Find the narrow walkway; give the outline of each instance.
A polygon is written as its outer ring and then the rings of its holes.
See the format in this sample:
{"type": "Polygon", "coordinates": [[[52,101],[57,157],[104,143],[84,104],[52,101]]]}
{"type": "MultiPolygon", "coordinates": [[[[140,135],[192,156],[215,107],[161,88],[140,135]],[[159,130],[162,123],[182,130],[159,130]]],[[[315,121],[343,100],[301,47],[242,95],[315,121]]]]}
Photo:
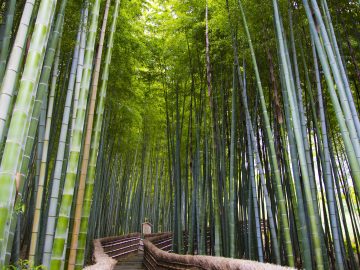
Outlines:
{"type": "Polygon", "coordinates": [[[92,265],[88,269],[94,270],[103,269],[128,270],[153,269],[200,269],[204,270],[213,269],[225,269],[250,270],[258,269],[265,270],[293,270],[294,268],[256,262],[255,261],[217,257],[189,255],[185,256],[171,253],[172,245],[172,233],[166,233],[146,234],[144,241],[140,237],[140,233],[134,233],[116,237],[116,236],[99,239],[94,239],[94,256],[96,264],[92,265]]]}
{"type": "Polygon", "coordinates": [[[114,270],[130,270],[145,269],[143,266],[144,252],[142,251],[140,251],[136,254],[128,256],[130,257],[125,258],[121,261],[115,266],[114,270]]]}

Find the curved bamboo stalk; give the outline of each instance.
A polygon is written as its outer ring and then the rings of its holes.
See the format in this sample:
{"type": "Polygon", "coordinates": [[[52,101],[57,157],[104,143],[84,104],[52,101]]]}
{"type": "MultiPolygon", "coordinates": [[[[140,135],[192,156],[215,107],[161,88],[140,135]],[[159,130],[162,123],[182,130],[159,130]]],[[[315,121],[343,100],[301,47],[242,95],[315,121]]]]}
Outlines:
{"type": "MultiPolygon", "coordinates": [[[[64,9],[62,10],[60,9],[58,13],[54,28],[50,35],[49,42],[46,51],[45,58],[36,95],[33,101],[32,106],[31,115],[27,136],[24,147],[25,147],[24,152],[21,163],[21,175],[20,184],[22,185],[26,178],[29,170],[28,167],[31,161],[30,159],[35,140],[36,135],[39,129],[41,136],[39,136],[42,141],[44,129],[40,129],[39,122],[41,114],[42,112],[46,118],[46,108],[47,103],[43,104],[44,100],[47,100],[47,96],[49,80],[51,75],[51,70],[54,62],[56,50],[58,44],[61,28],[63,24],[64,18],[64,9]]],[[[39,150],[38,154],[41,158],[42,149],[39,150]]],[[[61,3],[64,4],[65,9],[66,0],[61,3]]],[[[41,172],[38,169],[36,176],[41,172]]],[[[42,124],[41,128],[44,128],[45,123],[42,124]]],[[[39,168],[41,163],[41,160],[39,160],[39,168]]],[[[42,147],[42,143],[39,145],[42,147]]]]}
{"type": "MultiPolygon", "coordinates": [[[[44,64],[41,75],[31,121],[29,133],[28,137],[34,138],[36,133],[40,113],[46,115],[46,104],[41,104],[47,100],[47,95],[49,80],[51,75],[51,71],[54,61],[55,61],[54,67],[56,74],[54,72],[55,78],[58,72],[55,64],[59,66],[59,55],[56,57],[56,47],[60,51],[61,48],[60,41],[61,34],[64,21],[65,9],[68,0],[64,0],[61,4],[54,27],[54,30],[51,35],[46,53],[44,64]],[[39,110],[41,107],[41,113],[39,110]]],[[[38,155],[39,161],[37,175],[37,187],[35,192],[36,202],[33,226],[29,255],[29,260],[33,263],[35,263],[35,256],[37,253],[37,247],[39,224],[41,212],[41,208],[43,193],[43,187],[45,180],[47,158],[48,144],[41,142],[42,147],[38,149],[38,155]]],[[[48,132],[50,133],[51,121],[47,121],[50,125],[46,127],[48,132]]],[[[55,91],[56,84],[56,80],[52,83],[53,91],[55,91]]],[[[54,100],[49,100],[49,106],[51,105],[50,102],[54,102],[54,100]]],[[[44,139],[39,136],[39,139],[43,140],[44,139]]],[[[45,125],[44,128],[44,135],[45,137],[45,125]]],[[[27,140],[30,142],[33,140],[27,140]]],[[[46,135],[50,136],[49,133],[46,135]]],[[[50,107],[49,109],[54,109],[50,107]]]]}
{"type": "Polygon", "coordinates": [[[24,71],[20,85],[18,97],[15,104],[14,111],[10,124],[10,127],[0,168],[0,181],[2,185],[0,196],[0,266],[3,266],[6,248],[8,244],[8,237],[10,222],[12,216],[15,198],[16,188],[15,177],[21,161],[21,149],[24,141],[26,141],[27,133],[26,127],[32,110],[32,100],[36,93],[36,87],[39,81],[42,66],[49,37],[51,23],[53,19],[56,4],[56,0],[50,0],[48,1],[42,1],[39,8],[39,15],[37,18],[33,35],[31,40],[29,52],[26,61],[24,71]]]}
{"type": "Polygon", "coordinates": [[[34,8],[36,0],[27,0],[24,7],[24,11],[21,18],[20,23],[7,65],[1,86],[0,93],[0,148],[4,142],[4,138],[6,134],[6,123],[9,117],[9,112],[12,101],[12,99],[18,79],[24,56],[26,42],[28,38],[29,30],[31,24],[31,20],[34,16],[34,8]]]}
{"type": "Polygon", "coordinates": [[[61,45],[61,36],[59,41],[53,69],[53,75],[49,97],[47,112],[46,120],[45,131],[43,142],[43,147],[41,155],[40,175],[37,184],[37,188],[35,207],[34,218],[33,222],[32,231],[31,241],[29,253],[29,261],[33,262],[34,264],[37,259],[35,255],[39,256],[40,255],[37,249],[38,247],[40,223],[41,212],[43,201],[44,187],[46,176],[50,135],[52,120],[54,105],[56,84],[58,76],[59,70],[60,53],[61,45]]]}
{"type": "Polygon", "coordinates": [[[319,229],[317,223],[316,213],[314,208],[310,185],[309,170],[307,163],[305,152],[305,148],[303,140],[299,115],[292,88],[290,80],[290,73],[285,53],[285,47],[280,22],[277,0],[273,0],[274,13],[276,29],[280,50],[280,57],[283,68],[284,78],[286,85],[287,92],[289,101],[293,124],[294,130],[295,138],[297,145],[298,152],[302,177],[304,185],[305,196],[307,205],[307,209],[309,213],[310,226],[311,230],[310,231],[312,242],[314,246],[315,255],[316,261],[316,266],[319,270],[324,268],[323,262],[321,244],[319,237],[319,229]]]}
{"type": "Polygon", "coordinates": [[[81,148],[81,139],[83,134],[83,130],[85,122],[85,114],[87,107],[87,101],[90,87],[93,57],[94,53],[95,41],[97,30],[99,14],[101,0],[95,0],[92,7],[91,20],[87,42],[82,80],[78,106],[77,108],[75,125],[73,129],[72,139],[70,147],[70,155],[66,173],[65,182],[56,229],[50,266],[50,269],[62,269],[64,266],[64,262],[66,251],[66,246],[68,235],[69,223],[74,192],[76,178],[81,148]]]}
{"type": "Polygon", "coordinates": [[[81,216],[83,206],[84,198],[85,184],[87,175],[87,171],[89,162],[91,137],[93,126],[96,100],[97,96],[98,84],[100,73],[100,69],[104,42],[107,23],[109,10],[110,6],[110,0],[107,0],[105,8],[101,30],[100,38],[92,82],[91,97],[89,107],[85,138],[84,149],[82,160],[80,177],[75,210],[75,215],[73,228],[70,249],[69,259],[68,266],[68,270],[72,270],[75,268],[76,258],[76,253],[78,244],[78,240],[80,228],[81,216]]]}
{"type": "Polygon", "coordinates": [[[294,260],[292,244],[288,220],[286,210],[285,200],[282,188],[281,178],[275,148],[273,136],[271,129],[270,122],[265,102],[262,85],[258,69],[255,53],[253,47],[251,38],[244,11],[240,0],[238,0],[239,5],[242,15],[244,25],[251,53],[252,60],[255,73],[256,77],[257,87],[260,97],[260,101],[265,123],[265,129],[270,148],[270,154],[271,164],[273,167],[275,179],[276,193],[277,197],[281,223],[283,230],[283,235],[285,240],[285,244],[286,254],[289,266],[294,266],[294,260]]]}
{"type": "Polygon", "coordinates": [[[314,40],[315,45],[323,70],[334,109],[336,118],[339,125],[347,156],[351,169],[351,173],[353,177],[352,181],[353,180],[356,191],[358,198],[360,195],[360,168],[359,163],[357,159],[357,154],[355,149],[352,143],[351,136],[347,127],[343,111],[337,96],[335,89],[333,80],[331,75],[329,63],[327,60],[325,53],[316,29],[315,22],[311,14],[311,9],[306,0],[303,0],[305,10],[308,16],[311,34],[314,40]]]}
{"type": "MultiPolygon", "coordinates": [[[[249,130],[247,133],[248,151],[249,166],[248,168],[250,172],[249,175],[249,192],[250,192],[248,200],[249,200],[249,206],[251,205],[251,201],[252,201],[253,207],[252,209],[254,212],[255,225],[256,243],[258,258],[259,263],[264,261],[264,260],[261,235],[260,218],[259,209],[259,205],[257,197],[256,184],[255,178],[254,155],[254,150],[251,137],[249,130]]],[[[249,123],[247,123],[247,129],[249,129],[249,123]]],[[[249,235],[249,238],[251,242],[251,235],[249,235]]],[[[250,259],[254,259],[251,256],[250,259]]],[[[250,222],[248,226],[250,227],[250,222]]]]}
{"type": "Polygon", "coordinates": [[[324,104],[321,87],[321,82],[316,51],[316,50],[312,41],[312,46],[314,62],[314,68],[318,100],[319,108],[319,115],[321,127],[323,148],[324,153],[323,155],[324,163],[323,174],[326,187],[327,201],[329,210],[329,214],[332,230],[333,239],[336,259],[336,263],[339,270],[344,269],[344,263],[341,251],[340,236],[340,230],[336,216],[336,202],[335,195],[332,172],[331,171],[331,166],[329,146],[328,136],[326,122],[324,107],[324,104]]]}
{"type": "Polygon", "coordinates": [[[275,255],[275,260],[277,264],[281,264],[279,245],[278,241],[273,212],[271,206],[271,201],[269,197],[268,191],[265,180],[263,167],[261,162],[260,157],[258,150],[258,144],[255,135],[252,123],[248,106],[247,96],[246,89],[246,74],[244,70],[244,78],[242,81],[240,68],[241,67],[237,66],[237,74],[239,79],[239,83],[242,89],[241,95],[245,113],[246,123],[246,132],[249,134],[248,139],[251,143],[249,146],[251,151],[253,151],[255,158],[256,162],[256,166],[259,172],[260,179],[263,190],[266,203],[266,206],[269,222],[273,247],[275,255]]]}
{"type": "Polygon", "coordinates": [[[3,37],[0,50],[0,86],[2,83],[3,79],[7,61],[8,59],[8,53],[13,29],[13,24],[15,12],[16,4],[16,0],[10,0],[7,5],[6,18],[6,22],[4,30],[3,37]]]}
{"type": "Polygon", "coordinates": [[[346,120],[347,125],[350,133],[350,137],[353,143],[356,153],[359,164],[360,162],[360,145],[359,141],[360,133],[360,123],[354,102],[352,94],[345,70],[343,63],[341,59],[338,45],[336,39],[326,1],[322,0],[325,8],[325,18],[328,22],[330,33],[326,32],[326,27],[316,0],[311,0],[313,13],[314,14],[320,29],[320,33],[323,41],[323,45],[328,56],[330,67],[333,72],[334,79],[338,88],[340,99],[346,120]]]}
{"type": "Polygon", "coordinates": [[[214,246],[214,254],[217,256],[221,256],[223,251],[222,250],[222,233],[221,229],[220,204],[221,193],[218,182],[221,180],[217,178],[221,178],[220,161],[219,162],[220,157],[219,128],[217,125],[216,113],[215,113],[213,93],[212,84],[212,75],[211,68],[210,51],[209,28],[209,24],[208,20],[209,14],[208,5],[208,1],[206,1],[206,11],[205,15],[206,25],[206,75],[208,95],[209,99],[210,107],[212,114],[212,118],[213,138],[215,146],[216,155],[216,159],[215,163],[216,173],[215,173],[217,181],[215,181],[212,189],[214,193],[214,212],[215,218],[214,229],[215,233],[214,246]]]}
{"type": "MultiPolygon", "coordinates": [[[[73,59],[65,104],[59,141],[53,179],[53,184],[50,197],[50,202],[48,216],[48,220],[46,228],[46,232],[43,258],[42,263],[44,266],[49,268],[50,264],[51,255],[57,215],[57,207],[60,189],[60,184],[62,169],[64,167],[64,160],[66,144],[66,141],[69,134],[69,122],[71,114],[71,106],[73,98],[74,89],[77,72],[83,64],[80,59],[83,61],[83,57],[85,50],[85,44],[86,34],[85,29],[87,22],[87,8],[85,7],[80,23],[73,59]]],[[[80,72],[82,74],[82,67],[80,72]]]]}

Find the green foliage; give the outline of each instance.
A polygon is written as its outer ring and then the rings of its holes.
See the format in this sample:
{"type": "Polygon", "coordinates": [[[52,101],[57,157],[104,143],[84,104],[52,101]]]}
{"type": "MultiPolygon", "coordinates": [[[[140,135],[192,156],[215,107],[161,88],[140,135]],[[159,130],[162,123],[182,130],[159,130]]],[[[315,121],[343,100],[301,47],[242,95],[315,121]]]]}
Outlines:
{"type": "Polygon", "coordinates": [[[47,268],[42,265],[34,266],[32,266],[31,262],[27,260],[23,260],[21,259],[14,265],[12,265],[4,266],[3,270],[46,270],[47,268]]]}
{"type": "MultiPolygon", "coordinates": [[[[320,62],[320,91],[323,95],[328,135],[322,133],[315,67],[308,18],[301,0],[278,0],[281,25],[277,35],[274,23],[273,1],[241,0],[254,47],[259,73],[254,72],[254,64],[247,34],[244,28],[238,0],[122,0],[109,75],[102,136],[100,142],[98,162],[93,161],[94,201],[89,224],[88,247],[92,238],[138,230],[141,219],[145,217],[159,230],[170,230],[175,226],[194,235],[209,227],[217,239],[211,242],[222,255],[254,259],[262,257],[256,247],[264,249],[264,261],[275,262],[275,242],[279,242],[279,255],[276,262],[286,263],[286,254],[294,253],[296,267],[302,267],[303,253],[301,240],[305,239],[314,250],[314,242],[309,236],[317,230],[309,228],[310,204],[320,205],[317,237],[322,238],[322,257],[327,261],[326,250],[332,257],[334,244],[328,202],[323,160],[324,137],[328,137],[331,162],[329,177],[333,177],[335,202],[340,228],[342,249],[349,267],[356,263],[352,256],[353,242],[359,242],[358,194],[356,194],[340,127],[320,62]],[[301,111],[297,106],[301,99],[304,108],[302,122],[296,128],[304,131],[296,146],[290,139],[294,132],[294,120],[301,111]],[[300,89],[284,84],[285,68],[297,80],[294,70],[297,61],[300,89]],[[207,4],[209,13],[209,64],[206,60],[205,35],[205,14],[207,4]],[[302,141],[308,143],[306,166],[299,167],[299,153],[302,141]],[[269,219],[273,211],[272,233],[260,231],[260,219],[269,219]],[[294,93],[293,115],[286,115],[285,97],[294,93]],[[294,55],[291,48],[289,10],[293,13],[294,55]],[[243,99],[239,81],[246,71],[247,88],[243,99]],[[236,78],[234,51],[237,47],[240,76],[236,78]],[[311,193],[306,180],[304,171],[307,167],[311,175],[311,193]],[[211,74],[211,94],[208,93],[207,68],[211,74]],[[259,226],[244,231],[244,222],[259,226]],[[300,228],[309,229],[302,237],[300,228]],[[249,138],[250,122],[254,133],[249,138]],[[306,208],[297,206],[307,200],[306,208]],[[259,203],[260,214],[253,211],[259,203]],[[258,91],[261,80],[263,95],[258,91]],[[229,238],[228,231],[229,227],[234,233],[229,238]],[[280,44],[280,31],[285,41],[280,44]],[[248,161],[257,158],[255,165],[248,161]],[[228,241],[235,241],[230,249],[228,241]],[[269,195],[265,200],[265,187],[269,195]],[[305,219],[299,218],[301,210],[305,219]],[[287,55],[280,58],[280,51],[287,55]]],[[[343,1],[327,0],[335,31],[356,107],[360,107],[360,32],[357,25],[360,20],[360,3],[355,0],[343,1]]],[[[44,205],[48,205],[50,190],[59,136],[68,77],[67,63],[71,63],[81,11],[85,1],[68,0],[61,49],[60,72],[47,166],[44,205]]],[[[26,181],[26,190],[16,201],[13,211],[25,217],[20,242],[27,243],[26,229],[32,223],[33,197],[37,187],[31,174],[26,181]]],[[[18,26],[25,0],[18,0],[13,24],[18,26]]],[[[27,261],[21,261],[8,269],[43,269],[31,267],[27,261]]],[[[81,135],[77,140],[75,168],[81,153],[81,135]]],[[[5,0],[0,0],[0,21],[4,20],[5,0]]],[[[308,258],[308,265],[317,266],[314,258],[308,258]]],[[[73,171],[74,186],[80,170],[73,171]]],[[[194,252],[195,244],[190,242],[188,253],[194,252]]],[[[29,160],[30,173],[37,170],[29,160]]],[[[101,1],[100,14],[103,14],[105,1],[101,1]]],[[[99,39],[99,34],[94,32],[95,45],[99,39]]],[[[326,0],[312,0],[321,5],[326,0]]],[[[37,153],[32,154],[26,157],[35,159],[37,153]]],[[[201,253],[205,253],[205,239],[203,245],[201,253]]],[[[88,68],[94,60],[89,57],[88,68]]],[[[80,117],[86,118],[85,110],[80,117]]],[[[95,1],[90,1],[90,10],[95,1]]],[[[71,220],[70,212],[66,218],[71,220]]]]}

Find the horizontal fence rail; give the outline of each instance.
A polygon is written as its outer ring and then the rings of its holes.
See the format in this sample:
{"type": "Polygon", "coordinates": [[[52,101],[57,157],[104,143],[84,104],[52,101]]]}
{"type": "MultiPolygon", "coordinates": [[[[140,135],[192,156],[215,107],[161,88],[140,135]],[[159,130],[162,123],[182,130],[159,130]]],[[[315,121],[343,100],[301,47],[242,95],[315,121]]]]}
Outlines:
{"type": "Polygon", "coordinates": [[[138,252],[140,244],[140,234],[131,234],[133,235],[129,235],[109,241],[102,241],[102,246],[104,250],[104,251],[108,256],[114,258],[112,259],[120,260],[125,257],[126,257],[131,254],[138,252]]]}
{"type": "Polygon", "coordinates": [[[149,234],[144,236],[145,239],[149,241],[157,248],[164,251],[168,252],[172,252],[172,244],[173,234],[171,233],[159,233],[155,234],[149,234]]]}
{"type": "Polygon", "coordinates": [[[163,270],[167,269],[186,270],[186,269],[197,270],[253,270],[257,269],[262,270],[279,270],[294,269],[292,268],[269,264],[262,263],[246,260],[232,259],[220,257],[204,256],[180,255],[167,252],[170,250],[168,245],[172,245],[172,233],[164,233],[160,234],[146,235],[144,241],[144,265],[146,270],[163,270]]]}
{"type": "Polygon", "coordinates": [[[93,261],[96,263],[93,265],[91,265],[84,268],[84,270],[95,270],[99,269],[106,270],[112,270],[117,263],[117,261],[108,256],[104,251],[100,239],[97,239],[93,241],[94,248],[93,257],[93,261]]]}
{"type": "Polygon", "coordinates": [[[132,254],[138,252],[140,245],[141,237],[141,233],[134,233],[125,235],[122,236],[110,237],[99,239],[94,240],[94,247],[93,260],[95,264],[84,268],[87,270],[112,270],[118,262],[132,254]]]}
{"type": "Polygon", "coordinates": [[[234,259],[220,257],[192,255],[180,255],[172,253],[172,247],[173,233],[164,233],[148,234],[144,236],[144,240],[141,240],[141,233],[136,233],[115,237],[111,237],[94,240],[94,261],[97,263],[84,269],[89,270],[97,269],[108,270],[112,270],[119,261],[123,261],[132,254],[137,254],[140,250],[144,250],[144,257],[143,266],[148,270],[165,270],[169,269],[184,270],[190,269],[191,270],[253,270],[257,269],[262,270],[287,270],[292,268],[246,260],[234,259]]]}

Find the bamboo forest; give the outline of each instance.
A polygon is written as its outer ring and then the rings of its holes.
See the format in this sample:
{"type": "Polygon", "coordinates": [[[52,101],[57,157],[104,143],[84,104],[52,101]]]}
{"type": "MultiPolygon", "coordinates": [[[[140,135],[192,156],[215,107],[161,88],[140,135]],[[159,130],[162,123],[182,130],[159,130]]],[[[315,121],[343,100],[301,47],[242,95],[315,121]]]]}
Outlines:
{"type": "Polygon", "coordinates": [[[0,269],[62,270],[159,269],[239,270],[266,269],[360,269],[360,0],[0,0],[0,269]]]}

